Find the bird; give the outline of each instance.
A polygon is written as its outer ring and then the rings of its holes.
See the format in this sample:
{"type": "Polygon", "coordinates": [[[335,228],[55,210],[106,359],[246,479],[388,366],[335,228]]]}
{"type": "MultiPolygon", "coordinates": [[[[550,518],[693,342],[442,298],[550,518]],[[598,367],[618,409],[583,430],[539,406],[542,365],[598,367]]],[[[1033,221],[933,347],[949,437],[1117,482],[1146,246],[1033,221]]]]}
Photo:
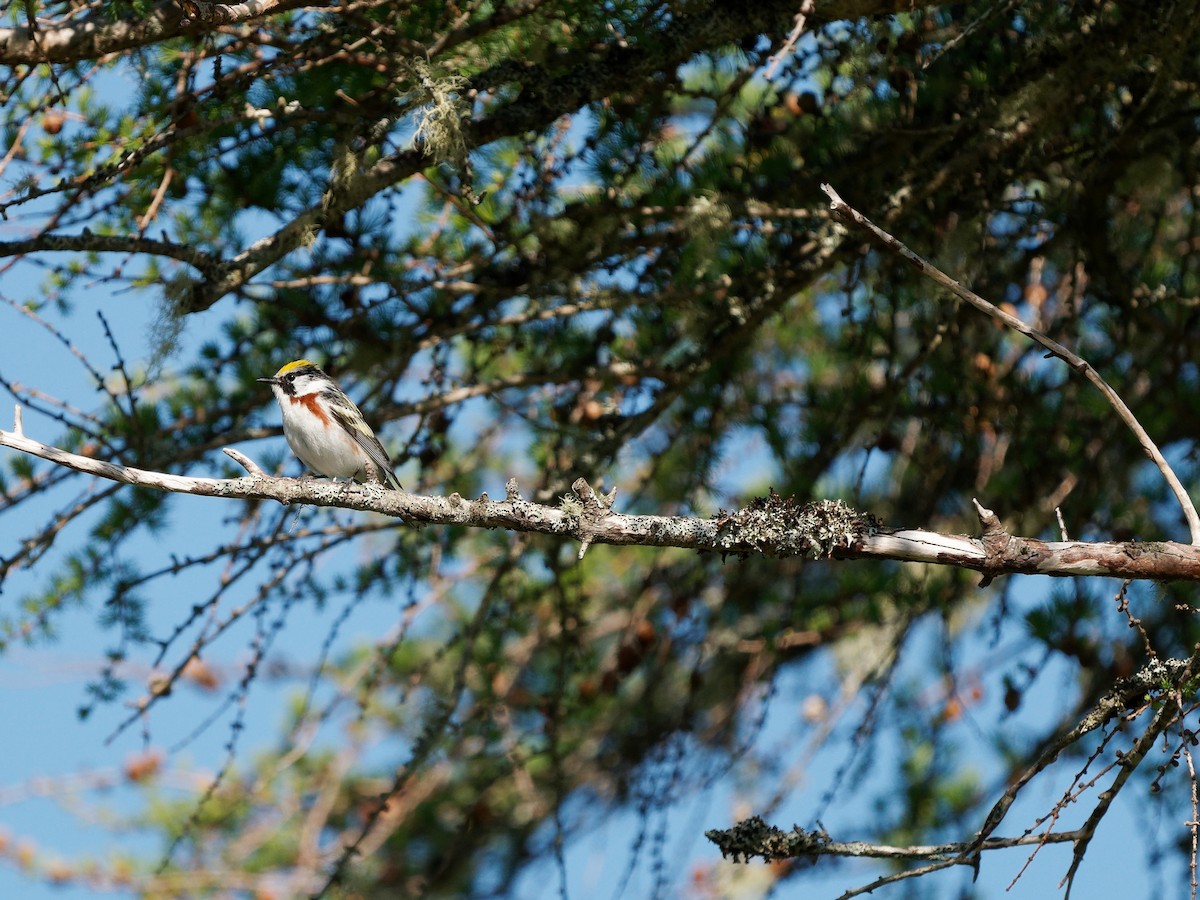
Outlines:
{"type": "Polygon", "coordinates": [[[282,410],[284,435],[292,451],[310,471],[327,478],[349,478],[361,482],[376,481],[396,490],[403,490],[387,453],[356,405],[320,367],[308,359],[298,359],[283,366],[272,377],[260,377],[256,381],[269,384],[282,410]]]}

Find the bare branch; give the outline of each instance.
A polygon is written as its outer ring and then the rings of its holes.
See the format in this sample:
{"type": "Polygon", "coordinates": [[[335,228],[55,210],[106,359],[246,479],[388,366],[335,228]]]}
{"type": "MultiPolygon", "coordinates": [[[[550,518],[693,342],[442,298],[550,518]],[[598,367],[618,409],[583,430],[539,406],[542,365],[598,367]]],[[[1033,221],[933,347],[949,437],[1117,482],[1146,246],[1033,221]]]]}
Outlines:
{"type": "Polygon", "coordinates": [[[248,471],[250,475],[258,477],[269,477],[266,472],[247,456],[236,449],[235,448],[223,448],[223,452],[248,471]]]}
{"type": "Polygon", "coordinates": [[[967,842],[952,842],[930,845],[892,846],[860,841],[833,841],[824,830],[814,831],[796,827],[786,832],[767,823],[758,816],[754,816],[728,829],[710,829],[704,833],[718,848],[724,856],[732,856],[735,861],[746,861],[757,856],[768,861],[775,860],[829,856],[899,860],[908,859],[923,859],[967,865],[971,864],[962,854],[969,849],[993,850],[1033,844],[1074,842],[1080,836],[1075,832],[1023,835],[1011,838],[990,838],[977,847],[967,842]]]}
{"type": "Polygon", "coordinates": [[[1119,680],[1072,729],[1057,737],[1035,762],[1008,788],[992,810],[980,832],[971,841],[898,847],[861,841],[833,841],[824,829],[808,830],[795,826],[787,833],[755,815],[728,829],[712,829],[705,833],[725,857],[732,856],[736,862],[759,857],[766,861],[803,858],[814,860],[822,856],[927,860],[931,865],[895,873],[842,895],[847,898],[865,893],[883,885],[955,865],[978,866],[980,852],[1029,845],[1040,847],[1055,843],[1074,843],[1073,861],[1064,882],[1069,887],[1095,830],[1115,797],[1157,739],[1178,715],[1179,685],[1191,677],[1192,663],[1187,659],[1155,660],[1133,675],[1119,680]],[[1080,829],[1064,832],[1025,833],[1008,839],[992,836],[1022,788],[1078,739],[1118,717],[1143,710],[1154,697],[1165,694],[1170,697],[1128,753],[1118,755],[1120,770],[1112,786],[1101,794],[1098,804],[1080,829]]]}
{"type": "Polygon", "coordinates": [[[420,150],[409,150],[383,159],[364,172],[351,172],[336,188],[330,187],[316,204],[302,212],[277,231],[257,242],[230,260],[219,265],[218,271],[195,285],[181,305],[180,313],[202,311],[230,292],[242,287],[256,275],[309,242],[327,221],[361,205],[378,193],[408,178],[427,164],[420,150]]]}
{"type": "Polygon", "coordinates": [[[1146,453],[1154,462],[1167,482],[1183,510],[1193,545],[1200,545],[1200,516],[1182,484],[1154,442],[1116,392],[1091,365],[1068,348],[1031,327],[1019,318],[1003,311],[950,277],[844,202],[830,184],[824,184],[820,187],[830,198],[831,208],[836,215],[866,231],[882,242],[887,249],[895,253],[933,281],[993,319],[1026,336],[1066,363],[1097,387],[1125,424],[1129,427],[1146,453]]]}
{"type": "Polygon", "coordinates": [[[794,48],[796,43],[803,32],[808,16],[812,15],[814,8],[813,0],[804,0],[795,16],[795,24],[782,47],[770,57],[767,68],[763,75],[764,79],[769,81],[775,76],[782,61],[794,48]]]}
{"type": "MultiPolygon", "coordinates": [[[[1178,684],[1188,677],[1192,667],[1190,661],[1169,659],[1153,661],[1131,676],[1118,680],[1108,692],[1080,720],[1074,728],[1054,738],[1035,762],[1009,784],[1004,793],[989,813],[975,841],[982,846],[1003,820],[1019,793],[1035,776],[1049,767],[1063,750],[1076,743],[1084,736],[1106,724],[1116,717],[1145,705],[1147,696],[1178,684]]],[[[1164,727],[1156,725],[1156,735],[1164,727]]]]}
{"type": "Polygon", "coordinates": [[[760,554],[775,557],[905,560],[975,569],[990,579],[1004,574],[1097,575],[1139,579],[1200,581],[1200,547],[1170,542],[1048,542],[1008,535],[993,512],[977,505],[984,531],[980,538],[913,529],[885,530],[874,516],[855,511],[839,500],[800,504],[772,493],[731,514],[723,511],[709,519],[675,516],[628,515],[611,512],[613,493],[600,497],[582,477],[573,484],[574,496],[565,496],[558,507],[523,500],[510,480],[505,501],[491,501],[486,494],[471,502],[455,492],[447,497],[420,496],[371,484],[338,483],[323,480],[268,477],[238,451],[225,452],[253,474],[234,479],[181,476],[113,464],[51,447],[14,432],[0,431],[0,444],[70,469],[126,484],[191,495],[306,504],[368,511],[403,519],[408,523],[455,525],[557,535],[592,544],[670,547],[739,555],[760,554]]]}

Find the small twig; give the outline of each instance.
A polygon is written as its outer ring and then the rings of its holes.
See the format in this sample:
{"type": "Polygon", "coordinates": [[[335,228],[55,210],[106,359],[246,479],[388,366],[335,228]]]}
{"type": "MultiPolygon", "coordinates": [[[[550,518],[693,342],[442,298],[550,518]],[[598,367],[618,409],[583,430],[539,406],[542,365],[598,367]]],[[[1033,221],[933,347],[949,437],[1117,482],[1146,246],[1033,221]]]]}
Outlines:
{"type": "Polygon", "coordinates": [[[1191,807],[1192,815],[1191,820],[1185,823],[1190,831],[1190,857],[1189,861],[1190,881],[1190,900],[1197,900],[1197,893],[1199,885],[1197,878],[1197,864],[1198,842],[1200,838],[1200,798],[1198,794],[1197,773],[1189,745],[1185,742],[1183,746],[1183,753],[1189,773],[1191,807]]]}
{"type": "Polygon", "coordinates": [[[1172,701],[1161,706],[1144,733],[1138,737],[1130,750],[1121,757],[1121,766],[1112,784],[1100,794],[1097,802],[1084,824],[1078,831],[1079,836],[1074,843],[1072,860],[1067,873],[1058,886],[1067,888],[1063,900],[1069,900],[1075,877],[1097,828],[1107,813],[1111,805],[1159,736],[1175,721],[1178,709],[1172,701]]]}
{"type": "Polygon", "coordinates": [[[869,233],[927,277],[983,313],[1031,339],[1081,374],[1101,392],[1118,415],[1134,434],[1143,449],[1159,469],[1183,510],[1193,546],[1200,546],[1200,516],[1182,484],[1154,442],[1118,394],[1089,363],[1065,346],[1036,330],[1017,317],[1003,311],[959,283],[848,205],[829,184],[822,184],[821,189],[829,196],[834,214],[869,233]]]}
{"type": "Polygon", "coordinates": [[[1017,5],[1022,0],[1008,0],[1008,3],[991,5],[984,13],[968,24],[957,34],[931,55],[921,66],[922,71],[926,70],[940,58],[977,30],[991,18],[996,15],[1005,13],[1017,5]]]}
{"type": "Polygon", "coordinates": [[[101,310],[97,310],[96,314],[102,325],[107,341],[115,356],[114,370],[120,374],[123,382],[123,393],[128,404],[128,411],[122,410],[119,400],[119,395],[108,389],[103,378],[99,378],[99,385],[108,395],[117,409],[127,416],[132,433],[140,438],[142,434],[138,419],[136,393],[118,344],[106,318],[101,310]]]}
{"type": "Polygon", "coordinates": [[[247,456],[234,448],[223,448],[223,452],[240,465],[247,470],[250,475],[258,477],[270,477],[260,466],[247,456]]]}
{"type": "Polygon", "coordinates": [[[794,18],[795,25],[782,47],[768,60],[769,64],[763,76],[765,80],[770,81],[776,73],[784,57],[791,52],[802,33],[808,16],[812,14],[814,7],[813,0],[803,0],[799,10],[794,18]]]}
{"type": "Polygon", "coordinates": [[[24,436],[23,427],[23,412],[20,404],[16,404],[14,410],[14,426],[13,433],[19,436],[24,436]]]}
{"type": "Polygon", "coordinates": [[[165,172],[150,204],[138,223],[138,233],[142,235],[156,216],[174,175],[174,168],[168,167],[165,172]]]}
{"type": "Polygon", "coordinates": [[[14,136],[11,144],[4,156],[0,161],[0,177],[2,177],[8,166],[20,151],[23,140],[26,133],[33,121],[32,117],[26,117],[18,129],[14,136]]]}
{"type": "Polygon", "coordinates": [[[1062,513],[1061,508],[1056,506],[1055,511],[1060,530],[1061,539],[1065,542],[1070,540],[1062,513]]]}

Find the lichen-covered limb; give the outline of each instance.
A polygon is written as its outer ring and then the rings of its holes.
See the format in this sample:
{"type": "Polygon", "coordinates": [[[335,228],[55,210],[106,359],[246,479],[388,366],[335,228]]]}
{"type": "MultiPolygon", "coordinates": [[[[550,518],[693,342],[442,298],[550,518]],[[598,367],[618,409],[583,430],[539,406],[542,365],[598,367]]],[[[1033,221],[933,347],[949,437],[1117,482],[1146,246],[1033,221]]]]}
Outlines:
{"type": "MultiPolygon", "coordinates": [[[[706,837],[716,845],[724,857],[744,862],[756,857],[769,861],[798,858],[816,858],[823,855],[848,857],[894,859],[930,859],[969,865],[969,860],[955,858],[965,849],[971,846],[967,841],[930,845],[896,846],[875,844],[864,841],[834,841],[825,831],[807,830],[795,825],[789,832],[771,825],[758,816],[753,816],[727,829],[712,829],[705,832],[706,837]]],[[[1076,836],[1074,832],[1023,835],[1015,838],[994,839],[986,843],[984,849],[998,849],[1029,844],[1071,842],[1076,836]]]]}
{"type": "Polygon", "coordinates": [[[759,857],[767,861],[825,856],[925,860],[933,869],[905,869],[842,895],[848,897],[870,892],[874,888],[939,868],[961,865],[978,867],[981,852],[1023,845],[1039,847],[1047,844],[1069,842],[1074,844],[1073,860],[1066,881],[1071,882],[1096,829],[1122,786],[1126,784],[1150,747],[1175,720],[1180,706],[1171,702],[1182,691],[1193,694],[1194,659],[1153,659],[1139,671],[1119,681],[1080,719],[1076,727],[1057,736],[1025,771],[1011,781],[972,840],[940,844],[896,847],[861,841],[835,841],[823,830],[808,830],[795,826],[787,832],[754,815],[730,828],[706,830],[706,836],[727,856],[740,863],[759,857]],[[1020,792],[1064,751],[1091,732],[1124,715],[1137,713],[1154,704],[1157,710],[1151,722],[1122,757],[1114,783],[1102,793],[1086,822],[1079,829],[1057,832],[1049,830],[1009,837],[994,836],[1020,792]]]}
{"type": "MultiPolygon", "coordinates": [[[[822,828],[811,830],[796,825],[785,831],[754,815],[726,829],[712,829],[704,832],[726,858],[745,863],[755,858],[771,861],[831,856],[923,861],[923,866],[904,868],[843,894],[840,900],[869,893],[885,885],[954,866],[968,866],[978,869],[982,852],[1025,845],[1036,849],[1051,843],[1073,843],[1073,861],[1064,883],[1070,884],[1098,825],[1147,752],[1178,717],[1180,693],[1194,694],[1195,659],[1154,659],[1136,673],[1120,680],[1080,719],[1076,727],[1055,737],[1032,764],[1011,781],[990,811],[982,828],[969,840],[930,845],[894,846],[861,841],[836,841],[822,828]],[[1123,716],[1136,715],[1152,705],[1156,709],[1152,720],[1121,759],[1113,784],[1099,796],[1097,804],[1081,827],[1067,831],[1050,830],[1058,817],[1049,817],[1047,830],[1027,830],[1014,837],[993,836],[1022,790],[1066,750],[1091,732],[1123,716]]],[[[1069,792],[1063,805],[1078,798],[1069,792]]]]}
{"type": "Polygon", "coordinates": [[[612,510],[616,494],[598,495],[584,478],[577,479],[569,495],[555,506],[523,500],[513,480],[506,487],[506,499],[424,496],[386,489],[378,484],[346,484],[320,480],[270,477],[238,450],[227,453],[251,473],[240,478],[224,479],[183,476],[118,465],[71,453],[30,439],[19,431],[0,431],[0,444],[79,472],[126,484],[193,495],[342,507],[405,519],[406,524],[455,525],[557,535],[579,541],[583,549],[596,544],[673,547],[738,556],[805,557],[813,559],[882,559],[919,562],[973,569],[990,578],[1005,574],[1102,575],[1141,579],[1200,580],[1200,547],[1170,542],[1122,543],[1049,542],[1008,535],[992,512],[979,507],[983,535],[978,538],[913,529],[887,530],[873,515],[856,511],[838,499],[803,503],[771,493],[734,512],[721,511],[711,518],[621,514],[612,510]]]}

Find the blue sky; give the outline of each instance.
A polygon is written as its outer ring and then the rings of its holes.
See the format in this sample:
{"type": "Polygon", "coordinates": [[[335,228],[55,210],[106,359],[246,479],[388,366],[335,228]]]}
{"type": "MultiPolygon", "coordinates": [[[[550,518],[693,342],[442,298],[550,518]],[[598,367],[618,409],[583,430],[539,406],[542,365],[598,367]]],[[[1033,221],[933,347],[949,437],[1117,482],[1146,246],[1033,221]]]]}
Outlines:
{"type": "MultiPolygon", "coordinates": [[[[98,629],[95,609],[79,609],[61,617],[58,638],[29,647],[15,646],[0,657],[0,707],[4,712],[4,768],[0,778],[0,842],[32,848],[36,877],[26,877],[14,863],[15,851],[0,856],[0,897],[67,900],[95,896],[87,886],[52,886],[41,876],[52,860],[107,859],[115,852],[153,861],[162,847],[151,833],[111,829],[106,820],[140,810],[146,795],[123,779],[123,767],[145,749],[137,727],[106,743],[115,724],[127,713],[123,706],[103,706],[86,722],[75,714],[113,636],[98,629]],[[67,791],[73,785],[112,784],[104,790],[67,791]]],[[[648,826],[670,835],[659,851],[644,843],[622,896],[642,898],[654,890],[653,857],[657,851],[669,861],[672,879],[684,887],[694,869],[718,864],[718,856],[702,831],[732,824],[780,787],[771,771],[750,785],[729,778],[685,800],[648,826]]],[[[1075,897],[1171,896],[1187,875],[1176,860],[1155,870],[1144,866],[1143,839],[1156,833],[1184,834],[1178,806],[1149,821],[1136,817],[1130,802],[1119,802],[1097,835],[1076,884],[1075,897]]],[[[50,335],[6,306],[0,306],[0,374],[88,409],[97,397],[85,371],[50,335]]],[[[285,703],[300,693],[335,612],[299,611],[295,612],[274,654],[298,673],[294,679],[258,683],[251,695],[239,756],[244,763],[279,737],[285,703]]],[[[154,352],[155,298],[147,293],[116,295],[99,286],[76,296],[74,315],[45,311],[97,365],[112,361],[96,310],[105,312],[127,361],[145,361],[154,352]]],[[[643,822],[632,810],[604,818],[566,849],[567,892],[572,897],[613,897],[628,871],[643,822]]],[[[838,683],[832,656],[822,653],[812,663],[783,676],[755,747],[765,760],[805,745],[819,728],[801,715],[802,704],[815,688],[838,683]]],[[[1051,897],[1069,864],[1070,851],[1062,846],[1044,849],[1012,890],[1006,890],[1030,853],[1024,848],[986,856],[976,888],[981,898],[1051,897]]],[[[808,824],[830,779],[840,766],[846,743],[833,741],[801,768],[790,767],[787,796],[769,817],[778,825],[808,824]]],[[[170,757],[160,788],[164,794],[183,794],[222,763],[229,715],[170,757]]],[[[846,802],[819,812],[826,826],[838,839],[856,839],[855,824],[877,814],[870,801],[888,784],[888,742],[878,743],[879,759],[846,802]]],[[[163,750],[188,733],[229,691],[211,695],[189,687],[156,709],[149,744],[163,750]]],[[[145,540],[132,551],[151,561],[190,529],[218,532],[225,514],[220,499],[175,498],[172,530],[161,540],[145,540]]],[[[775,897],[831,897],[880,874],[874,865],[823,862],[817,876],[787,883],[775,897]]],[[[1065,667],[1047,674],[1039,709],[1003,726],[1035,735],[1072,693],[1065,667]]],[[[1010,814],[1006,833],[1029,824],[1060,795],[1073,764],[1067,763],[1060,776],[1035,783],[1010,814]]],[[[341,649],[373,641],[396,619],[394,605],[367,603],[357,610],[338,643],[341,649]]],[[[151,618],[159,630],[171,628],[188,596],[208,590],[207,580],[184,575],[152,603],[151,618]]],[[[559,897],[558,866],[549,861],[533,865],[519,883],[520,897],[559,897]]],[[[47,502],[16,515],[0,515],[0,555],[54,506],[47,502]]],[[[0,279],[0,295],[20,301],[39,295],[40,272],[21,265],[0,279]]],[[[55,548],[32,573],[17,572],[6,586],[0,604],[13,604],[51,570],[65,548],[55,548]]],[[[212,334],[229,306],[190,318],[179,358],[212,334]]],[[[937,644],[931,625],[913,641],[902,680],[928,671],[920,662],[937,644]]],[[[753,437],[745,447],[731,449],[730,483],[762,476],[754,469],[753,437]]],[[[935,875],[924,887],[938,896],[959,896],[970,877],[963,871],[935,875]]],[[[234,634],[223,657],[209,660],[233,680],[245,659],[245,641],[234,634]]],[[[995,728],[999,696],[993,684],[982,706],[962,728],[995,728]]],[[[24,428],[30,436],[51,443],[59,435],[59,425],[27,409],[24,428]]],[[[1049,579],[1022,578],[1016,591],[1026,608],[1046,597],[1049,579]]],[[[981,754],[977,769],[984,782],[999,777],[995,761],[981,754]]],[[[1078,818],[1095,801],[1092,793],[1065,816],[1078,818]]],[[[736,870],[748,881],[763,875],[761,864],[736,870]]],[[[15,237],[20,225],[0,222],[0,236],[15,237]]],[[[11,404],[0,405],[0,425],[11,426],[11,404]]],[[[964,645],[982,655],[988,651],[982,637],[964,645]]],[[[130,680],[145,679],[149,673],[133,667],[130,680]]],[[[902,887],[878,895],[903,896],[902,887]]]]}

